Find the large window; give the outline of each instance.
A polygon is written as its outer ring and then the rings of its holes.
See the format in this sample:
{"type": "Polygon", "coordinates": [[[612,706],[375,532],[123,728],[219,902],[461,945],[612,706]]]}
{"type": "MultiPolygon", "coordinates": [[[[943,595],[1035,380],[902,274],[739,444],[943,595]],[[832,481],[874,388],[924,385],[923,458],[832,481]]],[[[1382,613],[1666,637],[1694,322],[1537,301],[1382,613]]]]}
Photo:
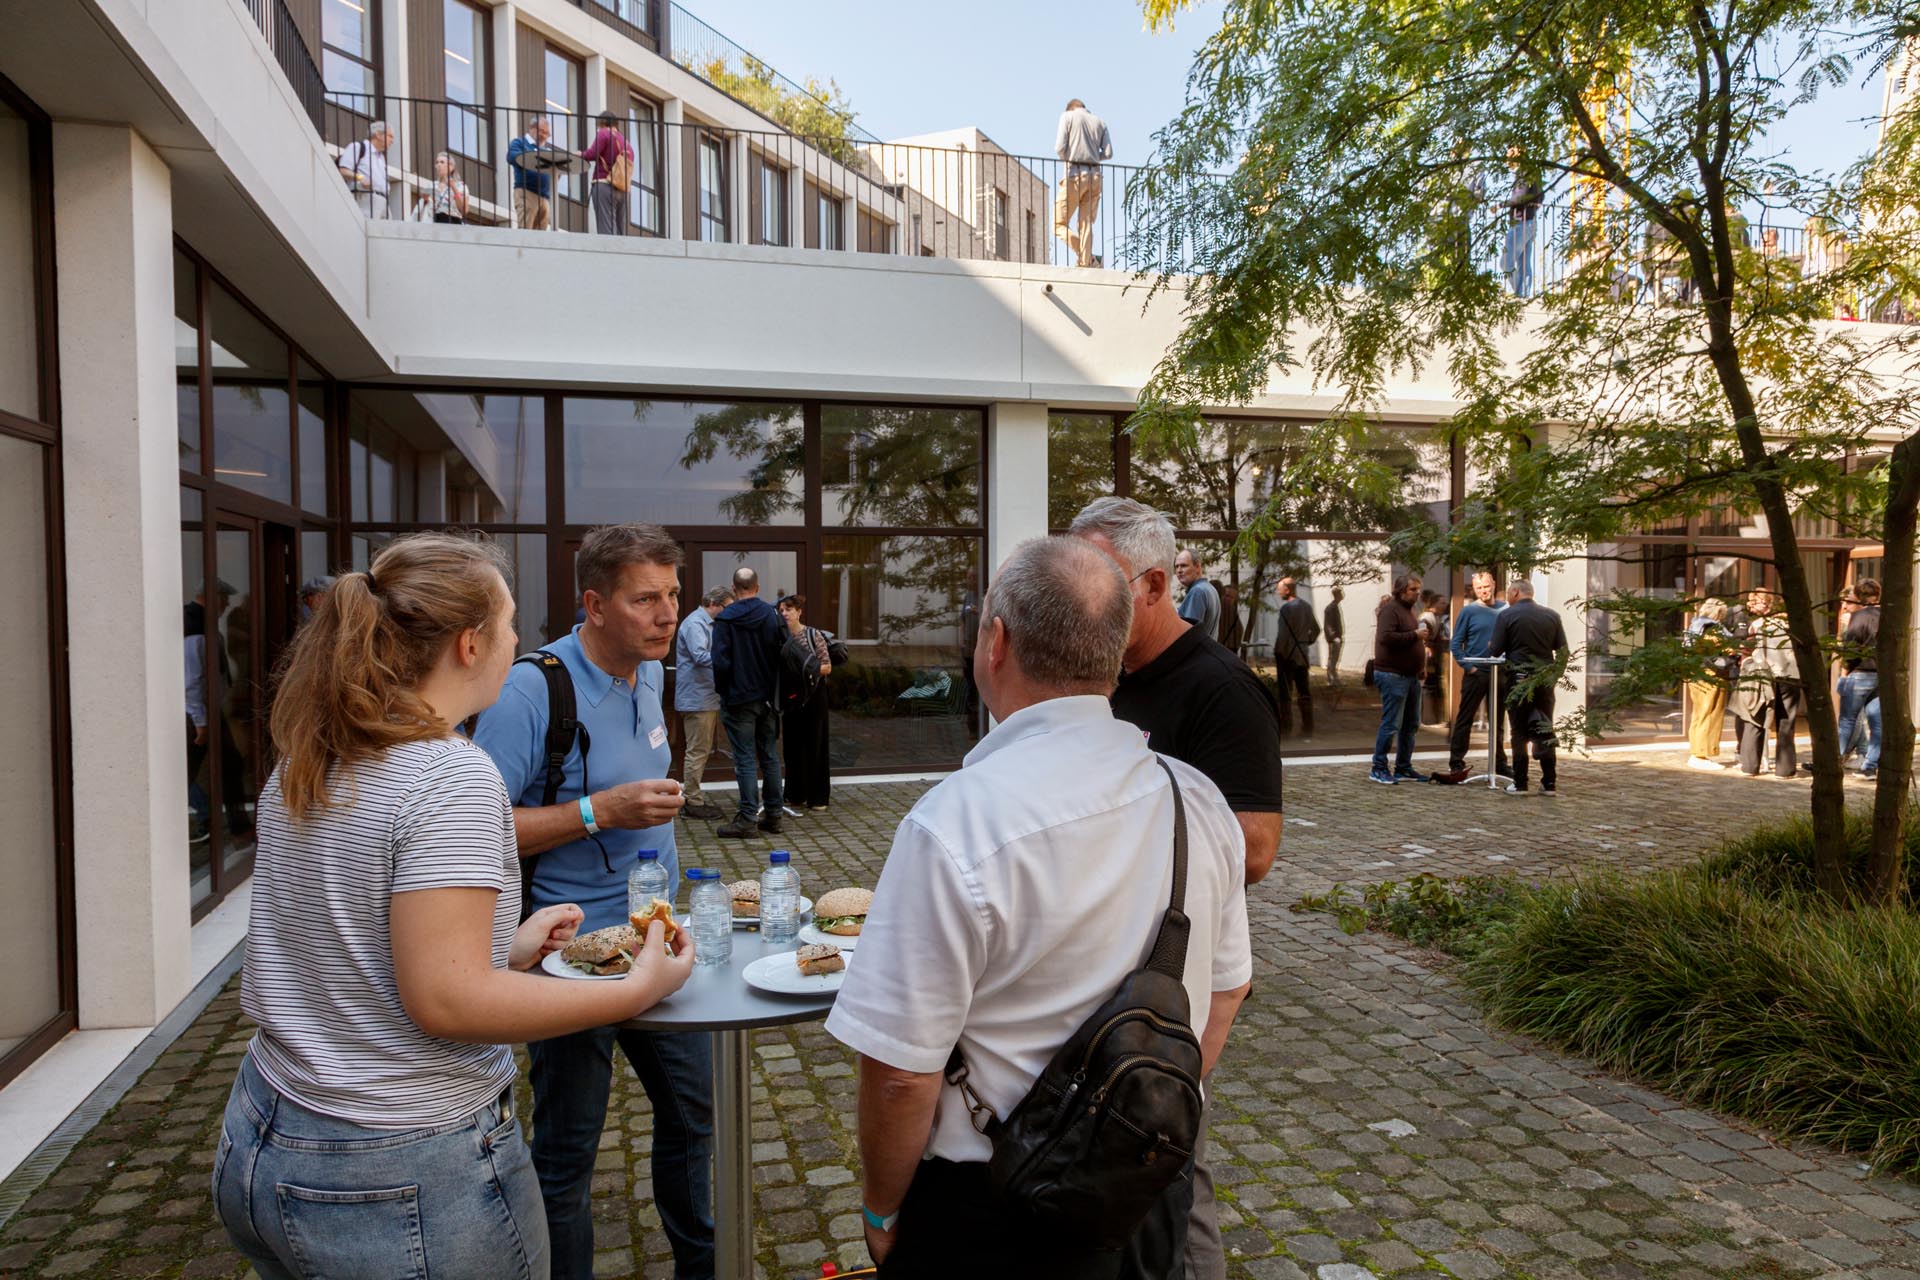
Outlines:
{"type": "Polygon", "coordinates": [[[469,525],[534,523],[545,519],[545,413],[541,398],[432,391],[415,392],[364,390],[352,393],[348,415],[349,511],[356,525],[420,523],[469,525]]]}
{"type": "Polygon", "coordinates": [[[760,241],[765,244],[783,246],[788,244],[788,186],[790,179],[788,170],[763,158],[759,163],[760,241]]]}
{"type": "Polygon", "coordinates": [[[628,94],[627,134],[635,155],[635,167],[628,205],[631,225],[643,235],[665,236],[662,155],[664,151],[659,107],[650,100],[635,94],[628,94]]]}
{"type": "MultiPolygon", "coordinates": [[[[576,151],[584,149],[585,120],[584,113],[584,70],[581,63],[548,45],[543,53],[544,101],[552,130],[551,144],[576,151]]],[[[572,201],[582,200],[584,189],[582,173],[576,169],[556,175],[554,189],[556,197],[572,201]]]]}
{"type": "Polygon", "coordinates": [[[491,97],[491,69],[489,61],[489,19],[486,12],[462,0],[444,0],[444,43],[443,52],[445,89],[448,102],[461,105],[448,107],[447,147],[451,151],[476,159],[491,159],[491,148],[486,107],[491,97]]]}
{"type": "Polygon", "coordinates": [[[1010,255],[1010,229],[1008,197],[1003,190],[996,188],[991,191],[990,210],[990,233],[994,257],[1005,261],[1010,255]]]}
{"type": "Polygon", "coordinates": [[[823,518],[826,524],[875,528],[974,527],[982,523],[981,482],[982,414],[980,410],[827,405],[822,412],[823,518]]]}
{"type": "Polygon", "coordinates": [[[67,733],[66,608],[61,582],[63,530],[58,478],[59,434],[51,377],[55,331],[51,322],[53,243],[49,122],[0,78],[0,534],[8,553],[0,563],[0,592],[8,603],[8,624],[0,629],[0,661],[13,676],[0,726],[0,882],[0,962],[9,976],[0,993],[0,1082],[6,1081],[74,1025],[75,989],[72,884],[71,758],[67,733]]]}
{"type": "Polygon", "coordinates": [[[821,190],[816,197],[816,209],[818,248],[830,250],[840,250],[845,248],[844,208],[839,198],[821,190]]]}
{"type": "Polygon", "coordinates": [[[325,87],[330,93],[372,97],[380,93],[379,82],[377,36],[377,0],[320,0],[322,23],[321,71],[325,87]]]}
{"type": "Polygon", "coordinates": [[[565,399],[565,512],[569,525],[594,524],[643,518],[670,525],[729,526],[797,525],[803,523],[804,444],[802,411],[797,405],[583,397],[565,399]]]}
{"type": "Polygon", "coordinates": [[[729,209],[727,149],[724,139],[712,134],[702,132],[698,139],[698,239],[708,242],[725,242],[729,240],[729,209]]]}

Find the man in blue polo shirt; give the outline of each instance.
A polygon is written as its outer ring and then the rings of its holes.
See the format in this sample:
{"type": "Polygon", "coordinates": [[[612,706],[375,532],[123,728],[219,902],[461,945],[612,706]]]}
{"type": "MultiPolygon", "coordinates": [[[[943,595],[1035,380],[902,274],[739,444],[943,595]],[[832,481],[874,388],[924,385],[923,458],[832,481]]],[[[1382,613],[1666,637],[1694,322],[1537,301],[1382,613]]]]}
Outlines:
{"type": "MultiPolygon", "coordinates": [[[[1452,656],[1462,671],[1458,708],[1452,724],[1449,745],[1449,773],[1443,777],[1458,781],[1469,775],[1466,759],[1472,726],[1479,710],[1488,700],[1491,672],[1484,664],[1465,665],[1462,659],[1487,657],[1495,622],[1505,603],[1495,598],[1495,580],[1492,572],[1475,573],[1471,581],[1474,598],[1458,612],[1450,645],[1452,656]]],[[[1495,736],[1497,774],[1511,777],[1505,746],[1501,708],[1488,705],[1489,732],[1495,736]]]]}
{"type": "MultiPolygon", "coordinates": [[[[545,677],[534,664],[516,664],[496,705],[481,716],[473,739],[493,757],[512,798],[520,855],[534,861],[529,908],[574,901],[584,910],[583,932],[627,921],[627,878],[641,848],[655,848],[673,881],[678,874],[673,822],[684,801],[680,785],[667,777],[672,757],[662,707],[663,659],[673,641],[678,617],[680,548],[658,525],[630,524],[594,529],[583,542],[577,561],[585,621],[544,649],[561,659],[571,680],[582,734],[569,751],[554,805],[543,805],[550,698],[545,677]]],[[[591,1280],[593,1269],[592,1178],[606,1115],[616,1042],[631,1064],[653,1104],[652,1176],[654,1199],[675,1256],[676,1280],[710,1280],[715,1270],[708,1170],[712,1133],[710,1041],[705,1034],[642,1032],[609,1027],[529,1044],[534,1109],[532,1153],[546,1208],[554,1280],[591,1280]]]]}
{"type": "Polygon", "coordinates": [[[515,226],[522,229],[545,230],[550,229],[552,176],[550,171],[537,167],[535,159],[551,138],[552,125],[543,115],[534,119],[527,134],[511,140],[508,150],[508,162],[512,172],[512,207],[515,226]]]}

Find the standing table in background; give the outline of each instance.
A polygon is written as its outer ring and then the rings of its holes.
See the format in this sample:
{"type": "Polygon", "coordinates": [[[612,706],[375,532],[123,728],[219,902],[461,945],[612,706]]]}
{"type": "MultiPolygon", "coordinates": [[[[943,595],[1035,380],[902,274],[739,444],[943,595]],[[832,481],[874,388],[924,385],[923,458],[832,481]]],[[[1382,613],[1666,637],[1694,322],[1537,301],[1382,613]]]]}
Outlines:
{"type": "Polygon", "coordinates": [[[1487,751],[1486,772],[1463,780],[1462,785],[1469,785],[1485,777],[1488,781],[1490,790],[1497,790],[1499,786],[1499,775],[1497,771],[1497,751],[1505,709],[1500,698],[1500,670],[1507,660],[1503,657],[1469,657],[1456,660],[1463,666],[1486,668],[1489,675],[1489,690],[1486,704],[1489,727],[1487,751]]]}
{"type": "Polygon", "coordinates": [[[697,966],[684,988],[623,1026],[650,1031],[708,1031],[713,1040],[714,1164],[714,1218],[716,1226],[716,1274],[720,1280],[752,1280],[754,1265],[751,1171],[751,1030],[823,1019],[834,1003],[834,995],[769,995],[747,985],[743,973],[746,966],[764,956],[794,950],[798,943],[768,944],[758,932],[735,931],[730,964],[723,966],[697,966]]]}

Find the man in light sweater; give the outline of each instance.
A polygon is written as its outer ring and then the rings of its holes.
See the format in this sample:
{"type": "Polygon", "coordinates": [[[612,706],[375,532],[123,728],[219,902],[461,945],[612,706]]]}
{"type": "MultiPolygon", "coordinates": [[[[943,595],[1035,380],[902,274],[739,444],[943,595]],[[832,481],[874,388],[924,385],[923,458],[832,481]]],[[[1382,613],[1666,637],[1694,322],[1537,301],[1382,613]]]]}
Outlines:
{"type": "Polygon", "coordinates": [[[1093,254],[1093,225],[1097,217],[1102,189],[1101,164],[1113,155],[1107,125],[1088,110],[1082,100],[1070,99],[1057,127],[1056,155],[1067,166],[1055,204],[1054,233],[1072,249],[1078,267],[1103,266],[1101,259],[1093,254]],[[1077,225],[1068,226],[1077,217],[1077,225]]]}

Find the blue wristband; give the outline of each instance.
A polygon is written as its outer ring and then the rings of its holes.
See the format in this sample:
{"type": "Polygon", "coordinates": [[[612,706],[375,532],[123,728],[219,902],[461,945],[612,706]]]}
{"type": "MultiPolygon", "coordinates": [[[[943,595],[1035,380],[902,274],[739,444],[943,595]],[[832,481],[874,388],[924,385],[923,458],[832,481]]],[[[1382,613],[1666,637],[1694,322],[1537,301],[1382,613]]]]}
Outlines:
{"type": "Polygon", "coordinates": [[[897,1223],[900,1216],[899,1211],[883,1217],[862,1203],[862,1212],[865,1222],[874,1229],[884,1232],[891,1232],[897,1223]]]}
{"type": "Polygon", "coordinates": [[[597,834],[600,828],[596,822],[590,798],[584,795],[578,799],[578,809],[586,831],[590,835],[597,834]]]}

